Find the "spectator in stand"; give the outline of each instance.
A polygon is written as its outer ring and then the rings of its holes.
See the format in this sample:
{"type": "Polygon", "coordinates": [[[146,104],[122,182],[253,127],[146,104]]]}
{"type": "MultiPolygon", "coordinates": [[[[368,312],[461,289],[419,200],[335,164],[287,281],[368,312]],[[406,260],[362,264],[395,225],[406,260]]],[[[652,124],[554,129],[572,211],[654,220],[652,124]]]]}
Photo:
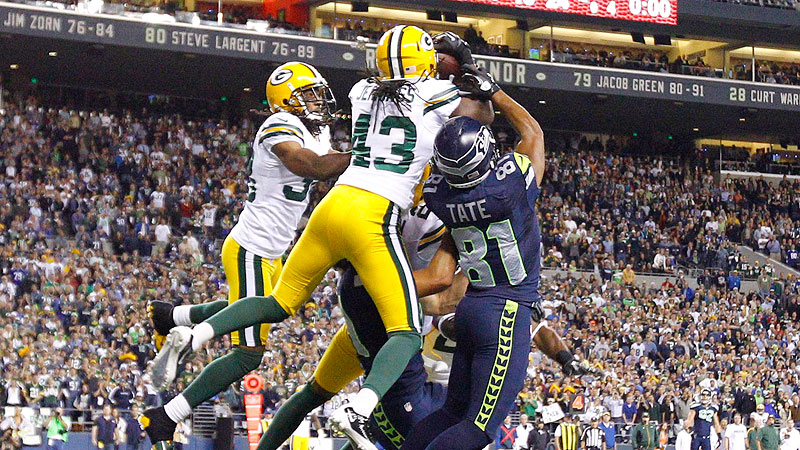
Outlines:
{"type": "Polygon", "coordinates": [[[535,429],[530,432],[528,436],[528,450],[546,450],[550,442],[550,435],[546,428],[544,423],[541,419],[537,419],[535,429]]]}
{"type": "Polygon", "coordinates": [[[736,270],[733,270],[728,277],[727,282],[727,288],[730,290],[737,289],[738,291],[741,287],[741,278],[736,270]]]}
{"type": "Polygon", "coordinates": [[[628,264],[622,272],[622,281],[623,285],[627,286],[631,286],[635,283],[636,279],[635,273],[633,269],[632,264],[628,264]]]}
{"type": "Polygon", "coordinates": [[[738,412],[733,415],[733,421],[725,427],[723,435],[723,450],[746,450],[747,444],[746,445],[747,437],[747,429],[742,422],[742,415],[738,412]]]}
{"type": "Polygon", "coordinates": [[[769,416],[766,423],[758,432],[758,440],[760,444],[760,450],[778,450],[780,445],[780,438],[779,433],[775,426],[775,416],[769,416]]]}
{"type": "Polygon", "coordinates": [[[682,424],[681,428],[676,437],[675,444],[675,450],[691,450],[692,435],[691,434],[691,424],[687,423],[682,424]]]}
{"type": "Polygon", "coordinates": [[[780,431],[781,442],[780,450],[800,450],[800,431],[794,426],[794,422],[788,419],[780,431]]]}
{"type": "Polygon", "coordinates": [[[626,398],[622,408],[623,419],[625,424],[629,427],[633,426],[635,424],[639,408],[638,403],[634,401],[634,395],[630,393],[626,395],[626,398]]]}
{"type": "Polygon", "coordinates": [[[117,423],[112,414],[112,409],[109,403],[102,408],[102,415],[95,420],[95,424],[92,430],[91,440],[94,447],[98,449],[111,449],[115,444],[115,435],[117,423]]]}
{"type": "Polygon", "coordinates": [[[515,448],[514,445],[517,438],[516,429],[512,424],[511,416],[508,415],[498,430],[495,441],[495,449],[511,449],[515,448]]]}
{"type": "Polygon", "coordinates": [[[514,448],[528,450],[528,439],[529,435],[534,429],[532,424],[528,422],[528,416],[525,414],[520,414],[519,419],[519,424],[515,430],[516,435],[515,439],[514,448]]]}
{"type": "Polygon", "coordinates": [[[654,450],[658,442],[658,430],[655,423],[650,422],[650,416],[648,412],[644,412],[641,417],[641,423],[638,423],[633,429],[631,435],[631,443],[634,450],[654,450]]]}
{"type": "Polygon", "coordinates": [[[126,450],[140,450],[146,436],[146,433],[141,428],[137,420],[142,410],[136,405],[134,405],[131,410],[130,418],[126,420],[127,426],[126,435],[127,439],[126,446],[127,444],[126,450]]]}
{"type": "Polygon", "coordinates": [[[63,408],[59,407],[52,410],[51,415],[42,426],[42,429],[46,430],[46,446],[47,450],[60,450],[64,448],[68,439],[69,431],[69,426],[65,421],[63,415],[63,408]]]}

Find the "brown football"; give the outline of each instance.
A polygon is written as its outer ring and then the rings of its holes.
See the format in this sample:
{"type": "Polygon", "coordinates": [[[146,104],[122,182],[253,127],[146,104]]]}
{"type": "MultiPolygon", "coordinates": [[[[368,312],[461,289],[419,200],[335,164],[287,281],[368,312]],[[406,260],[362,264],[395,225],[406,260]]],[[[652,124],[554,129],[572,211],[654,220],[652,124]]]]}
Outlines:
{"type": "Polygon", "coordinates": [[[450,75],[454,76],[456,81],[461,78],[462,72],[460,65],[455,57],[448,54],[440,53],[438,55],[438,64],[437,71],[439,79],[449,79],[450,75]]]}

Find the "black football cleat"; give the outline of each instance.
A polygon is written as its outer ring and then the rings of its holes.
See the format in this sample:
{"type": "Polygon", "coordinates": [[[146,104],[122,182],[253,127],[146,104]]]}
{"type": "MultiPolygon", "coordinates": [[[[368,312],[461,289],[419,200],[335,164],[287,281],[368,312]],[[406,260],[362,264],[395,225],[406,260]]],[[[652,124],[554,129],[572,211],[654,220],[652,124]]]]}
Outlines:
{"type": "Polygon", "coordinates": [[[149,302],[147,308],[148,315],[152,321],[153,327],[158,334],[165,336],[169,334],[170,330],[176,326],[172,316],[172,314],[174,307],[172,303],[168,302],[154,300],[149,302]]]}
{"type": "Polygon", "coordinates": [[[140,426],[147,434],[150,439],[153,450],[168,450],[172,448],[173,441],[173,437],[177,424],[167,415],[163,406],[145,411],[138,419],[140,426]]]}

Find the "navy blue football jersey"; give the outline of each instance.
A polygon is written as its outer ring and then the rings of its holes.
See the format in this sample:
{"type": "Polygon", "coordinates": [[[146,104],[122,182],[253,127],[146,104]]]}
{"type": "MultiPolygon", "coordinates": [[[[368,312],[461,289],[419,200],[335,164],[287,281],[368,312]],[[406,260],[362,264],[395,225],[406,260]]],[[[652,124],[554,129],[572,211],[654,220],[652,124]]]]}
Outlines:
{"type": "Polygon", "coordinates": [[[709,436],[714,423],[714,416],[717,412],[717,407],[713,405],[706,405],[698,403],[694,403],[690,408],[696,412],[693,427],[696,436],[709,436]]]}
{"type": "Polygon", "coordinates": [[[538,290],[540,275],[540,249],[541,233],[536,213],[535,202],[540,192],[530,160],[527,156],[515,153],[501,157],[492,172],[483,182],[471,188],[461,189],[451,187],[441,175],[432,175],[426,183],[423,191],[426,204],[449,228],[459,253],[459,263],[470,282],[468,295],[489,296],[512,300],[528,305],[540,300],[538,290]]]}

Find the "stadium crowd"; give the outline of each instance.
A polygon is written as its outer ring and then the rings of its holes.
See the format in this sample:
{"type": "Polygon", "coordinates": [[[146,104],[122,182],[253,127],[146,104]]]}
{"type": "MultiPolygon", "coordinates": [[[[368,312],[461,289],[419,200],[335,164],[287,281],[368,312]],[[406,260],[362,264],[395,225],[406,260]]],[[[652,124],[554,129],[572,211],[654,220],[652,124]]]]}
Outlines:
{"type": "Polygon", "coordinates": [[[612,137],[604,144],[599,141],[567,136],[550,138],[548,154],[552,168],[542,186],[543,195],[539,205],[543,226],[544,265],[550,267],[591,270],[600,273],[605,281],[610,279],[613,270],[621,270],[630,265],[635,272],[673,273],[678,266],[719,269],[752,279],[773,273],[771,266],[748,260],[738,250],[736,243],[743,243],[793,267],[798,265],[800,204],[796,193],[800,183],[784,180],[774,185],[760,179],[729,179],[721,187],[706,167],[709,161],[690,158],[671,160],[656,156],[629,156],[612,137]]]}
{"type": "MultiPolygon", "coordinates": [[[[210,344],[189,362],[174,391],[158,394],[142,373],[154,354],[153,336],[145,312],[148,299],[166,299],[178,303],[196,303],[225,298],[227,286],[218,260],[221,240],[235,223],[246,187],[245,174],[254,123],[250,118],[235,123],[188,119],[175,115],[43,107],[36,98],[15,95],[0,117],[0,252],[0,406],[65,407],[74,423],[91,422],[107,404],[123,411],[165,402],[229,344],[228,339],[210,344]]],[[[609,373],[611,381],[562,379],[552,363],[532,352],[529,385],[520,395],[520,410],[534,418],[547,402],[561,402],[563,410],[597,415],[603,406],[615,420],[631,424],[638,416],[630,412],[648,410],[659,422],[674,423],[699,385],[713,389],[725,412],[735,407],[744,412],[760,403],[780,417],[800,421],[800,403],[797,399],[798,283],[752,266],[735,250],[734,242],[752,243],[775,257],[797,254],[798,184],[769,185],[762,181],[735,181],[719,189],[705,170],[691,170],[687,160],[625,156],[622,144],[564,137],[549,141],[549,169],[539,204],[545,266],[593,272],[589,279],[546,278],[542,283],[545,311],[578,355],[609,373]],[[696,290],[679,274],[660,286],[637,281],[636,273],[673,270],[678,263],[725,270],[704,275],[696,290]],[[758,292],[741,292],[741,277],[758,277],[758,292]]],[[[338,275],[331,270],[301,313],[271,330],[273,344],[260,371],[266,379],[265,408],[273,410],[309,378],[334,333],[343,321],[336,294],[338,275]]],[[[236,411],[242,410],[239,387],[233,386],[218,399],[236,411]]],[[[337,146],[348,147],[346,127],[336,131],[337,146]]],[[[312,204],[321,199],[330,183],[316,186],[312,204]]],[[[501,131],[497,137],[507,143],[513,139],[501,131]]]]}

